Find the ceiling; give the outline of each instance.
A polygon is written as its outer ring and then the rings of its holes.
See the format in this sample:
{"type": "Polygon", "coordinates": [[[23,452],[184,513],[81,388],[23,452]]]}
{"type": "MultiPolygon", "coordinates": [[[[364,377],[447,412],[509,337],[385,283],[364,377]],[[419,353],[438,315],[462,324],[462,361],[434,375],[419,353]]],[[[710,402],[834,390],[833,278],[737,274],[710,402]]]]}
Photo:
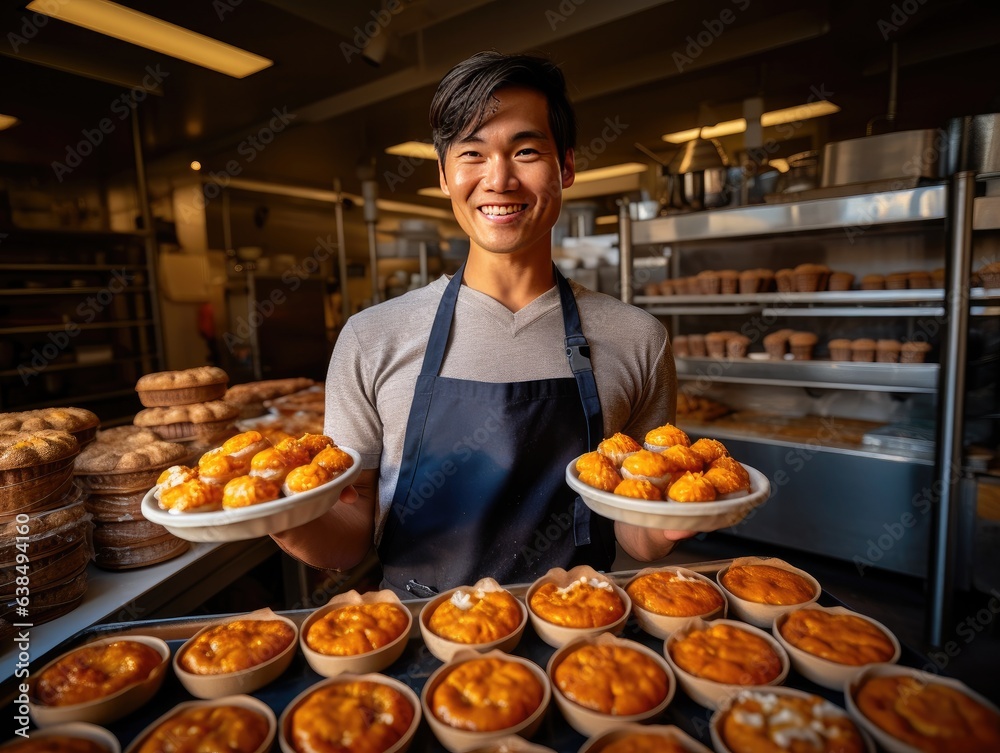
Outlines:
{"type": "MultiPolygon", "coordinates": [[[[546,54],[563,66],[578,113],[581,151],[586,149],[588,168],[646,159],[635,144],[667,155],[663,133],[740,116],[745,98],[760,95],[767,110],[801,103],[820,90],[843,109],[823,121],[822,133],[828,141],[862,136],[872,119],[874,131],[941,126],[952,116],[1000,109],[1000,4],[990,0],[673,0],[505,0],[175,0],[125,0],[123,4],[275,60],[274,66],[240,80],[26,11],[23,2],[0,1],[0,63],[0,112],[20,118],[20,124],[0,133],[0,176],[22,172],[56,173],[53,163],[79,158],[72,176],[113,176],[134,166],[129,92],[137,98],[142,148],[151,176],[177,174],[198,158],[210,180],[223,182],[230,176],[328,189],[337,178],[348,191],[361,193],[358,168],[374,161],[381,196],[444,208],[441,200],[416,195],[417,189],[437,184],[434,165],[384,154],[386,146],[408,140],[429,140],[426,111],[436,83],[452,65],[479,49],[546,54]],[[379,68],[363,61],[358,48],[379,25],[388,33],[388,50],[379,68]],[[888,110],[892,42],[898,43],[898,108],[894,122],[877,119],[888,110]],[[88,150],[85,139],[102,142],[88,150]]],[[[790,138],[788,149],[802,147],[790,138]]]]}

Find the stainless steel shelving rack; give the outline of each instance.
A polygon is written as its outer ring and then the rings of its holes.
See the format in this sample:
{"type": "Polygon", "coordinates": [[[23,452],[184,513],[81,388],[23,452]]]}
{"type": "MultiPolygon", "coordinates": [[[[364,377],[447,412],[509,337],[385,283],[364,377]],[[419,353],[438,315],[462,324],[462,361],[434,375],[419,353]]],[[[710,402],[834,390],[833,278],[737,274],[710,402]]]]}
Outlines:
{"type": "MultiPolygon", "coordinates": [[[[970,316],[996,316],[1000,311],[994,304],[1000,291],[967,288],[971,264],[973,230],[1000,229],[1000,196],[976,197],[976,174],[964,171],[939,184],[884,192],[722,209],[633,221],[624,203],[619,214],[622,298],[660,316],[775,313],[778,306],[782,316],[812,317],[833,316],[893,317],[932,316],[943,320],[940,364],[898,366],[815,361],[807,362],[727,361],[725,371],[712,376],[722,382],[937,394],[938,438],[934,463],[934,488],[940,489],[933,512],[928,572],[927,632],[929,642],[939,646],[949,621],[957,551],[959,486],[962,479],[966,350],[970,316]],[[946,290],[859,291],[748,295],[654,296],[634,295],[632,271],[635,247],[809,233],[843,229],[901,225],[918,226],[922,223],[943,223],[945,231],[946,290]]],[[[713,359],[678,358],[678,374],[681,379],[695,379],[713,359]]]]}

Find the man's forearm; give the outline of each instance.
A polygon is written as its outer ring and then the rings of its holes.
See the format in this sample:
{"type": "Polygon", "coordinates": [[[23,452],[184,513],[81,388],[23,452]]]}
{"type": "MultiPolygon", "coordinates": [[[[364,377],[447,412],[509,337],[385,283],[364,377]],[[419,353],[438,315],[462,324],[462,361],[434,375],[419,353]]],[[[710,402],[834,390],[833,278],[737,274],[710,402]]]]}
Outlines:
{"type": "Polygon", "coordinates": [[[366,470],[361,473],[353,486],[358,498],[352,502],[338,501],[328,512],[316,519],[298,527],[271,536],[286,553],[309,565],[322,569],[344,570],[358,565],[369,551],[373,542],[377,487],[377,470],[366,470]]]}

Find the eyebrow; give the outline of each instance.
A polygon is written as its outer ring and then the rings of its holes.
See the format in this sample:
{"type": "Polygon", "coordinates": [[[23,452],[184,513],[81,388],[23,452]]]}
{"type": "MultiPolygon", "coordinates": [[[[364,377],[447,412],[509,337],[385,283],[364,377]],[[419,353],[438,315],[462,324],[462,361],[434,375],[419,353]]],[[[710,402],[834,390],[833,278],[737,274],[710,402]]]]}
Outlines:
{"type": "MultiPolygon", "coordinates": [[[[532,129],[516,132],[510,140],[510,144],[525,140],[548,140],[547,134],[539,130],[532,129]]],[[[484,139],[478,135],[478,131],[463,138],[459,139],[457,143],[467,144],[472,143],[483,143],[484,139]]]]}

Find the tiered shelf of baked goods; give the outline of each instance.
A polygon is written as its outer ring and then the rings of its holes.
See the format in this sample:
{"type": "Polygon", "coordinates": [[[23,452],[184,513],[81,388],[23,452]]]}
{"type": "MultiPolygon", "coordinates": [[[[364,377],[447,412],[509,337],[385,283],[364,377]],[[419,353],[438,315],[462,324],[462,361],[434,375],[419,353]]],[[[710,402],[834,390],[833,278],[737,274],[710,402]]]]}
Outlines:
{"type": "MultiPolygon", "coordinates": [[[[923,490],[954,486],[952,468],[971,469],[965,429],[983,413],[981,393],[990,370],[992,333],[997,326],[987,318],[1000,316],[1000,287],[987,280],[986,268],[1000,256],[1000,180],[967,172],[928,184],[850,195],[810,191],[810,198],[657,217],[633,222],[624,207],[620,217],[623,298],[662,318],[674,337],[707,329],[737,330],[750,321],[753,341],[782,326],[821,334],[815,358],[786,360],[744,350],[744,357],[677,356],[679,387],[701,395],[746,389],[766,390],[776,404],[797,394],[820,400],[853,393],[855,406],[869,393],[889,393],[904,421],[917,420],[905,411],[916,405],[919,421],[928,428],[924,452],[911,452],[893,444],[843,444],[819,428],[800,436],[739,431],[738,453],[753,465],[785,479],[775,484],[784,500],[774,499],[735,533],[751,538],[799,546],[848,560],[920,576],[933,572],[938,609],[944,589],[941,573],[955,564],[954,551],[971,542],[956,542],[957,530],[972,530],[971,520],[945,526],[941,513],[916,506],[923,490]],[[933,284],[901,285],[902,289],[851,289],[835,291],[691,294],[678,280],[706,269],[767,267],[777,268],[822,261],[841,271],[883,273],[919,268],[937,273],[933,284]],[[918,337],[935,344],[927,363],[856,362],[827,356],[827,342],[861,330],[888,334],[854,334],[863,337],[918,337]],[[902,518],[911,524],[904,537],[886,546],[867,546],[902,518]],[[657,295],[652,260],[676,283],[660,289],[674,295],[657,295]],[[955,457],[938,457],[953,447],[955,457]],[[941,527],[954,529],[941,538],[941,527]]],[[[710,423],[689,429],[698,437],[704,429],[724,438],[734,436],[710,423]]]]}

